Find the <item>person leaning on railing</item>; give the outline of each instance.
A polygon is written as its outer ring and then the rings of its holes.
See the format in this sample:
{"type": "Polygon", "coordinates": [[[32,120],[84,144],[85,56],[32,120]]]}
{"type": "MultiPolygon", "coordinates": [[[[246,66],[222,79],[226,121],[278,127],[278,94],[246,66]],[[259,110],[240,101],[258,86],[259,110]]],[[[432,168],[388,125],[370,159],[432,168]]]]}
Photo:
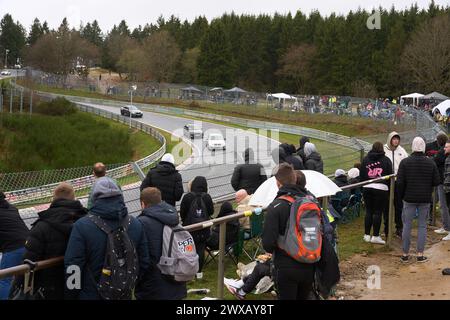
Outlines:
{"type": "MultiPolygon", "coordinates": [[[[33,225],[26,242],[23,260],[27,260],[35,262],[63,256],[66,250],[68,240],[74,223],[79,219],[86,215],[87,211],[78,200],[75,199],[75,193],[73,187],[66,183],[61,183],[54,191],[53,201],[48,209],[39,213],[39,218],[33,225]]],[[[34,278],[34,288],[35,292],[40,292],[40,299],[57,300],[63,300],[65,284],[64,266],[62,265],[37,272],[34,278]]],[[[15,286],[16,288],[23,284],[23,277],[18,277],[15,286]]]]}
{"type": "MultiPolygon", "coordinates": [[[[0,191],[0,251],[2,254],[0,265],[0,269],[7,269],[21,264],[24,251],[25,251],[24,247],[29,231],[23,220],[21,218],[17,209],[7,201],[4,193],[0,191]]],[[[8,277],[0,280],[0,300],[5,300],[8,298],[13,277],[8,277]]]]}

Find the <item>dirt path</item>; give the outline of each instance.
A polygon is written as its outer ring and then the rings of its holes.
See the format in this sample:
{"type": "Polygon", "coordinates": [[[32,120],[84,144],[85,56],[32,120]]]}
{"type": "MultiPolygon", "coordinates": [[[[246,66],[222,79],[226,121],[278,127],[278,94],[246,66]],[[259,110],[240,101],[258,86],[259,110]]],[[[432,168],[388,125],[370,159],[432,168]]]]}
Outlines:
{"type": "MultiPolygon", "coordinates": [[[[425,254],[429,259],[429,261],[421,264],[416,262],[414,257],[410,263],[405,264],[400,261],[401,252],[399,248],[401,243],[399,239],[395,239],[395,250],[388,253],[380,253],[368,256],[362,255],[353,256],[350,260],[341,263],[342,280],[337,289],[337,296],[347,300],[422,300],[426,299],[437,300],[450,300],[450,276],[443,276],[441,272],[443,268],[450,267],[450,242],[439,241],[442,237],[429,230],[427,248],[425,254]],[[381,289],[368,289],[367,282],[369,275],[366,270],[370,266],[379,266],[381,273],[381,289]]],[[[414,248],[416,239],[414,237],[411,248],[414,248]]],[[[414,249],[410,252],[414,255],[414,249]]]]}

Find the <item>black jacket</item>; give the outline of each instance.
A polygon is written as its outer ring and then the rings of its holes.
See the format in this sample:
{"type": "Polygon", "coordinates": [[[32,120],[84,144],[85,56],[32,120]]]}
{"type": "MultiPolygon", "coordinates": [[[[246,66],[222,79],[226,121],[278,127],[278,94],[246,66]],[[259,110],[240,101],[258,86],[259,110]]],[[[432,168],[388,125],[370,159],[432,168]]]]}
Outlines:
{"type": "Polygon", "coordinates": [[[432,198],[431,198],[433,187],[439,185],[440,179],[438,169],[434,161],[426,157],[424,153],[415,152],[410,156],[402,161],[399,167],[397,179],[398,191],[401,198],[403,200],[410,203],[430,203],[432,198]]]}
{"type": "Polygon", "coordinates": [[[16,207],[10,204],[5,200],[0,200],[0,252],[4,253],[16,250],[20,248],[24,247],[26,239],[28,236],[29,231],[23,220],[22,220],[16,207]]]}
{"type": "Polygon", "coordinates": [[[304,146],[306,142],[310,142],[310,140],[309,138],[304,136],[305,137],[300,138],[299,143],[299,148],[297,150],[297,155],[301,158],[303,163],[307,162],[306,161],[306,156],[304,150],[304,146]]]}
{"type": "Polygon", "coordinates": [[[208,188],[206,179],[203,177],[196,177],[193,181],[191,187],[191,193],[185,194],[181,202],[180,209],[180,215],[182,222],[183,226],[185,226],[186,219],[191,207],[193,201],[197,195],[201,195],[202,199],[206,206],[208,215],[211,216],[214,214],[214,204],[211,197],[208,193],[208,188]]]}
{"type": "Polygon", "coordinates": [[[311,170],[319,172],[323,174],[324,167],[322,159],[320,154],[316,152],[312,152],[307,158],[306,156],[305,169],[307,170],[311,170]]]}
{"type": "MultiPolygon", "coordinates": [[[[82,275],[80,291],[76,289],[70,290],[66,289],[65,295],[66,299],[93,300],[100,300],[101,298],[98,292],[97,285],[100,278],[104,263],[107,244],[107,235],[90,219],[86,216],[78,220],[73,226],[67,247],[64,262],[66,269],[72,266],[79,266],[82,275]]],[[[120,227],[122,220],[129,214],[122,195],[113,197],[97,199],[89,213],[100,217],[114,230],[120,227]]],[[[148,269],[149,263],[147,240],[141,223],[135,218],[131,216],[131,221],[127,232],[135,247],[139,263],[139,275],[141,276],[148,269]]]]}
{"type": "MultiPolygon", "coordinates": [[[[52,202],[50,208],[39,213],[39,218],[33,225],[26,243],[24,258],[33,261],[38,261],[45,260],[56,257],[64,256],[73,225],[79,219],[87,214],[87,210],[77,201],[59,199],[52,202]]],[[[60,300],[64,299],[65,276],[64,271],[64,265],[48,269],[37,272],[35,276],[35,288],[44,288],[45,299],[60,300]]]]}
{"type": "Polygon", "coordinates": [[[281,187],[276,199],[269,206],[266,213],[262,238],[263,248],[268,252],[274,254],[274,264],[277,269],[283,268],[296,269],[300,272],[313,272],[314,266],[313,264],[304,264],[299,262],[288,256],[285,252],[278,248],[277,243],[279,236],[284,235],[286,229],[286,225],[290,215],[290,205],[287,201],[278,199],[280,196],[289,195],[294,196],[296,195],[305,196],[308,191],[300,189],[297,185],[287,185],[281,187]]]}
{"type": "MultiPolygon", "coordinates": [[[[226,245],[232,244],[238,242],[238,235],[240,227],[239,220],[228,221],[226,228],[226,245]]],[[[212,228],[212,232],[210,237],[207,242],[208,247],[212,250],[219,250],[219,245],[220,225],[217,225],[212,228]]],[[[217,218],[226,217],[224,216],[232,215],[237,213],[232,207],[230,202],[223,203],[217,218]]]]}
{"type": "Polygon", "coordinates": [[[176,202],[180,200],[183,195],[184,191],[183,187],[182,178],[180,174],[176,169],[174,165],[168,162],[160,162],[155,168],[151,169],[142,183],[141,188],[140,186],[141,191],[146,188],[150,187],[154,187],[158,188],[161,192],[162,196],[162,200],[171,205],[175,206],[176,202]]]}
{"type": "Polygon", "coordinates": [[[440,184],[442,184],[444,183],[445,163],[447,156],[445,153],[445,152],[444,148],[441,148],[434,156],[433,158],[437,166],[440,176],[440,184]]]}
{"type": "MultiPolygon", "coordinates": [[[[378,153],[372,150],[371,150],[366,157],[365,156],[361,165],[360,178],[361,182],[374,179],[393,174],[392,163],[390,159],[385,156],[385,152],[378,153]]],[[[389,182],[387,179],[386,181],[380,182],[386,184],[389,188],[389,182]]]]}
{"type": "Polygon", "coordinates": [[[244,152],[245,164],[241,164],[237,166],[234,170],[231,180],[231,184],[234,190],[238,191],[242,189],[245,189],[249,195],[254,194],[261,184],[267,180],[264,168],[261,164],[257,163],[253,163],[253,154],[252,150],[248,149],[244,152]]]}
{"type": "Polygon", "coordinates": [[[300,156],[299,157],[296,153],[295,146],[284,143],[279,146],[284,150],[285,154],[285,161],[293,166],[294,170],[305,170],[304,166],[303,161],[300,156]]]}
{"type": "Polygon", "coordinates": [[[162,202],[161,204],[144,209],[142,213],[138,218],[142,224],[147,238],[150,261],[150,267],[138,282],[136,289],[136,298],[142,300],[179,300],[187,297],[186,284],[171,281],[163,277],[157,265],[159,262],[162,254],[163,236],[163,230],[165,225],[175,228],[179,223],[179,218],[176,208],[166,203],[162,202]]]}

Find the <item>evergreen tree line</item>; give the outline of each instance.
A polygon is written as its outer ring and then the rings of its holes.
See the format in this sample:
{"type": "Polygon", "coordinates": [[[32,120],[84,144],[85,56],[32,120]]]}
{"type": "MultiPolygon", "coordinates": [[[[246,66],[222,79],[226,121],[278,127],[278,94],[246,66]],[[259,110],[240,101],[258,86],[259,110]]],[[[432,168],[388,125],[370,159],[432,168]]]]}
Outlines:
{"type": "Polygon", "coordinates": [[[8,48],[10,62],[22,56],[25,64],[50,72],[66,75],[71,71],[76,60],[90,66],[96,65],[117,72],[130,80],[187,83],[225,87],[239,86],[248,90],[263,92],[284,92],[296,94],[325,94],[376,97],[387,97],[415,91],[425,93],[436,91],[450,95],[450,7],[436,6],[433,0],[426,9],[419,9],[416,4],[405,10],[379,8],[381,28],[372,30],[367,27],[367,21],[374,12],[360,10],[343,15],[332,14],[325,17],[315,10],[308,15],[298,10],[295,15],[238,15],[231,13],[209,21],[204,17],[198,17],[192,21],[182,21],[174,16],[130,30],[125,20],[107,32],[102,31],[97,21],[90,22],[77,28],[70,28],[65,18],[58,30],[50,30],[47,24],[35,19],[28,33],[22,25],[6,13],[0,23],[0,57],[8,48]]]}

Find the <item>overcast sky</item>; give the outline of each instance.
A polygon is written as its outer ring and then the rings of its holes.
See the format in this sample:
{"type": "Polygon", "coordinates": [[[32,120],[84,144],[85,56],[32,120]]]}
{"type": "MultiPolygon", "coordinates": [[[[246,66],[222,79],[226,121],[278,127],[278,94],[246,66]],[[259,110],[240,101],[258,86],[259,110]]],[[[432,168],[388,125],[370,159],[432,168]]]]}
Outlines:
{"type": "MultiPolygon", "coordinates": [[[[42,21],[46,20],[51,28],[56,28],[61,22],[63,18],[67,17],[71,26],[79,26],[81,22],[86,23],[97,19],[103,31],[110,30],[114,24],[118,24],[124,18],[131,29],[147,23],[155,23],[160,14],[166,18],[173,14],[182,20],[187,19],[191,21],[196,17],[202,15],[206,16],[208,20],[220,16],[224,13],[233,11],[238,14],[255,14],[264,13],[272,15],[276,12],[284,14],[290,12],[294,14],[298,10],[308,13],[315,9],[325,16],[333,12],[344,14],[359,7],[369,10],[380,5],[389,9],[393,4],[398,9],[404,9],[416,1],[420,8],[427,7],[431,0],[419,0],[415,1],[399,0],[318,0],[314,1],[286,0],[160,0],[129,0],[125,1],[109,0],[41,0],[37,1],[23,0],[0,0],[0,16],[10,12],[14,19],[19,21],[28,29],[36,16],[42,21]]],[[[434,0],[437,5],[448,5],[449,0],[434,0]]]]}

